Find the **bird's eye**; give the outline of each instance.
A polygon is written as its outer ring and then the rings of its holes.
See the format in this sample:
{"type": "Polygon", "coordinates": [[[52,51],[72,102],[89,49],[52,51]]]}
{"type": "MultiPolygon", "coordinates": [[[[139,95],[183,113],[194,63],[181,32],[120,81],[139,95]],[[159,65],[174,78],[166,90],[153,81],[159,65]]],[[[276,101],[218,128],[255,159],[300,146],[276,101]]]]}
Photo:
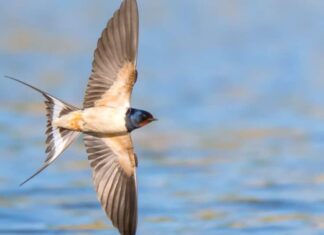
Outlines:
{"type": "Polygon", "coordinates": [[[147,115],[146,114],[142,114],[141,116],[141,120],[144,121],[147,119],[147,115]]]}

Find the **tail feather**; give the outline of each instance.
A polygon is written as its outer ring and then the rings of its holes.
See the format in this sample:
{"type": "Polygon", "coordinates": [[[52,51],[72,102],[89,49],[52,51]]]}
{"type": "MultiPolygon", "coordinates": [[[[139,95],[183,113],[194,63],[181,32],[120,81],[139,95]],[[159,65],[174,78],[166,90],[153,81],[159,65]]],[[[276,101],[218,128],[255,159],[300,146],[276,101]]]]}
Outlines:
{"type": "Polygon", "coordinates": [[[71,144],[76,138],[80,133],[66,129],[53,126],[52,124],[55,119],[65,115],[73,111],[79,110],[77,108],[68,104],[61,100],[31,85],[12,77],[7,76],[5,77],[18,82],[31,88],[37,91],[42,94],[45,98],[46,112],[47,119],[46,140],[46,150],[47,158],[46,158],[43,166],[38,170],[30,177],[19,185],[23,185],[41,172],[45,169],[61,155],[65,149],[71,145],[71,144]]]}

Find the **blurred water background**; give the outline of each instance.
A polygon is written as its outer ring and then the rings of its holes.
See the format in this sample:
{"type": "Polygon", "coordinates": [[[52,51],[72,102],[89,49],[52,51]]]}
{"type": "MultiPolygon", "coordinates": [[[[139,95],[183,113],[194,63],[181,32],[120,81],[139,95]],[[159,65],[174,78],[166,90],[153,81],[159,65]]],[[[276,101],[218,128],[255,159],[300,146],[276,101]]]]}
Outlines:
{"type": "MultiPolygon", "coordinates": [[[[139,185],[139,219],[138,234],[239,235],[248,234],[273,235],[297,235],[324,234],[324,14],[324,1],[316,0],[259,1],[195,0],[180,1],[168,0],[139,0],[140,17],[139,78],[134,91],[133,106],[151,111],[160,121],[133,133],[136,151],[139,157],[138,179],[139,185]]],[[[117,234],[99,206],[92,185],[91,174],[81,139],[45,172],[21,188],[17,185],[41,165],[44,158],[44,141],[45,121],[42,97],[29,89],[3,78],[0,87],[0,234],[117,234]]],[[[75,105],[81,105],[84,91],[91,68],[92,55],[98,38],[108,19],[120,4],[119,0],[22,1],[14,0],[0,2],[0,74],[13,76],[33,84],[75,105]]]]}

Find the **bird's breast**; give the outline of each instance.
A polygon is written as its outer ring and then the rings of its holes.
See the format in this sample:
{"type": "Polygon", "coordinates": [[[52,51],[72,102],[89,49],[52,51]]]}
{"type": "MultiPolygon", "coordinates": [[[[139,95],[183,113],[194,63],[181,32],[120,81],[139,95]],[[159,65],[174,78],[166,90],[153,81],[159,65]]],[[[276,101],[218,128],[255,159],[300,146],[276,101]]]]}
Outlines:
{"type": "Polygon", "coordinates": [[[82,122],[83,120],[82,129],[83,132],[92,132],[106,134],[118,134],[127,132],[126,123],[125,117],[127,109],[125,108],[121,108],[99,107],[93,107],[95,108],[90,108],[83,110],[82,115],[82,122]]]}

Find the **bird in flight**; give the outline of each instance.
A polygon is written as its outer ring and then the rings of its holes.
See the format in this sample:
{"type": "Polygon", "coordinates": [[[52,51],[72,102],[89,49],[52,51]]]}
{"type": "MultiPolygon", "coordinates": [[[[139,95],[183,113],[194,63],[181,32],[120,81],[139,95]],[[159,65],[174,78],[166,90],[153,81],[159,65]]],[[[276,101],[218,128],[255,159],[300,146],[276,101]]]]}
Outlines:
{"type": "Polygon", "coordinates": [[[93,181],[98,198],[107,215],[122,235],[135,235],[137,224],[137,186],[136,177],[137,159],[130,134],[134,130],[144,126],[156,120],[149,112],[130,107],[132,89],[137,79],[137,72],[136,68],[138,44],[139,24],[137,0],[123,0],[122,4],[109,21],[99,40],[95,51],[92,70],[83,101],[83,108],[79,109],[35,87],[17,79],[7,76],[7,77],[23,84],[41,93],[45,98],[47,119],[46,142],[46,151],[47,157],[42,167],[34,174],[22,183],[22,185],[41,172],[57,159],[66,148],[83,132],[84,141],[93,174],[93,181]]]}

